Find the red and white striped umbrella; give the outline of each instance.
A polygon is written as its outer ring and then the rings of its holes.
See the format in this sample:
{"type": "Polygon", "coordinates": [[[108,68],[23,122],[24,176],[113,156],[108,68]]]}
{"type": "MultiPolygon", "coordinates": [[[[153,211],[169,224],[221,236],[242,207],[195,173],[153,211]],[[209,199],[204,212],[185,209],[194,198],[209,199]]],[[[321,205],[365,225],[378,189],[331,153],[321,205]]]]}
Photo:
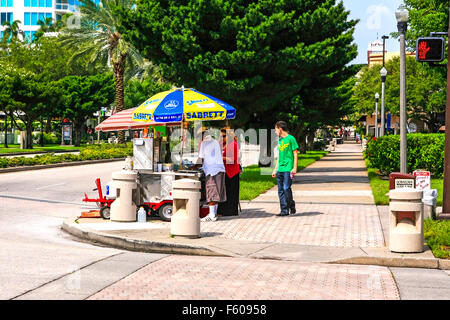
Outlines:
{"type": "Polygon", "coordinates": [[[137,108],[131,108],[114,114],[109,117],[98,125],[96,126],[95,131],[107,131],[130,130],[128,129],[134,130],[141,129],[150,126],[159,126],[164,124],[153,122],[154,121],[148,122],[137,122],[132,120],[133,111],[137,108]]]}

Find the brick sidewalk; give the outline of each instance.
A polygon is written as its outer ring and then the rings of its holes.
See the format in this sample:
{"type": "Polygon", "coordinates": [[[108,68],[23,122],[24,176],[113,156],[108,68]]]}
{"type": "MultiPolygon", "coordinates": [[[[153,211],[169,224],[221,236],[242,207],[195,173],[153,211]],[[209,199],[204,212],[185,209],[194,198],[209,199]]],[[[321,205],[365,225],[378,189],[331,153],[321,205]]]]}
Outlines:
{"type": "Polygon", "coordinates": [[[216,300],[226,299],[233,300],[306,300],[310,299],[395,300],[399,300],[399,294],[394,280],[386,267],[302,263],[253,259],[173,255],[154,262],[90,297],[89,300],[129,300],[147,300],[152,299],[175,300],[183,299],[190,300],[201,300],[205,299],[216,300]]]}
{"type": "Polygon", "coordinates": [[[336,151],[317,161],[297,174],[292,187],[296,204],[297,214],[286,217],[276,217],[280,210],[276,186],[249,203],[242,204],[243,213],[238,217],[222,217],[218,221],[202,223],[201,228],[202,232],[212,233],[216,236],[229,239],[292,244],[343,247],[381,247],[385,245],[380,219],[373,198],[365,165],[359,145],[354,142],[337,146],[336,151]]]}
{"type": "Polygon", "coordinates": [[[346,247],[384,247],[384,241],[383,234],[377,210],[374,205],[297,204],[297,214],[285,217],[277,217],[276,215],[279,211],[279,203],[251,203],[243,205],[243,213],[238,217],[222,217],[215,222],[205,222],[201,224],[201,233],[211,233],[215,236],[229,239],[290,244],[325,246],[346,247]]]}

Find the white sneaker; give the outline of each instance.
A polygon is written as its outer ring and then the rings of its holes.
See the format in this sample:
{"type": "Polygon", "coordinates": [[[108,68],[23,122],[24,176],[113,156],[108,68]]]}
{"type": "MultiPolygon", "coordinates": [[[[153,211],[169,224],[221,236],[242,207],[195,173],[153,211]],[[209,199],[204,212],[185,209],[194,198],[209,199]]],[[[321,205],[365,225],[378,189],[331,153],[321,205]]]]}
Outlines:
{"type": "Polygon", "coordinates": [[[202,218],[201,219],[202,222],[215,221],[217,220],[217,216],[215,216],[208,214],[206,217],[202,218]]]}

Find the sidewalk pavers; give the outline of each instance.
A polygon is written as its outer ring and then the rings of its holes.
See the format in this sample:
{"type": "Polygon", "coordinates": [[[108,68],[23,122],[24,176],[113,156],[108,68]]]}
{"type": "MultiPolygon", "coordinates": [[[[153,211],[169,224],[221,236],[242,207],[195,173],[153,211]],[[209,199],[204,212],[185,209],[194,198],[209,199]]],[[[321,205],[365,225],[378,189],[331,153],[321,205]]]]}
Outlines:
{"type": "Polygon", "coordinates": [[[288,261],[271,261],[240,258],[230,259],[219,257],[185,256],[176,256],[172,255],[161,259],[148,265],[127,277],[90,297],[89,300],[140,299],[148,300],[152,299],[165,300],[169,299],[198,300],[293,300],[297,299],[308,300],[320,299],[335,300],[353,299],[372,300],[399,300],[399,295],[395,282],[387,268],[383,267],[347,265],[330,265],[292,262],[288,261]]]}
{"type": "Polygon", "coordinates": [[[242,212],[239,216],[221,217],[216,222],[201,222],[201,239],[170,238],[170,222],[148,222],[149,228],[121,228],[118,222],[114,228],[101,227],[113,223],[107,222],[92,224],[92,219],[80,219],[76,225],[71,221],[66,221],[63,227],[68,231],[88,239],[132,250],[138,250],[151,252],[216,255],[226,255],[236,257],[267,258],[296,261],[342,263],[374,264],[392,266],[413,266],[433,268],[440,268],[449,264],[439,263],[428,248],[424,253],[404,255],[392,253],[387,248],[388,243],[385,210],[378,210],[374,202],[360,146],[354,142],[336,146],[336,151],[317,161],[297,174],[292,187],[297,210],[296,214],[284,217],[275,216],[280,210],[276,186],[252,201],[241,203],[242,212]]]}

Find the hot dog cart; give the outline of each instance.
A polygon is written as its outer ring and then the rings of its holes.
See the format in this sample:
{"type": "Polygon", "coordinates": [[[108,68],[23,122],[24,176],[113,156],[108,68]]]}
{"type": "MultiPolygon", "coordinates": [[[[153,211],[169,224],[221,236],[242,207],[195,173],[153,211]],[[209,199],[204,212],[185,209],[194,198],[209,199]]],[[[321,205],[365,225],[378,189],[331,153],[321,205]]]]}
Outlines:
{"type": "MultiPolygon", "coordinates": [[[[203,175],[201,171],[197,170],[179,170],[178,165],[170,162],[170,156],[169,143],[167,138],[158,136],[154,137],[153,132],[150,132],[148,138],[133,138],[133,170],[138,171],[138,202],[154,213],[156,213],[164,220],[169,221],[172,214],[172,185],[175,180],[185,178],[189,178],[203,181],[203,175]]],[[[190,168],[189,162],[184,162],[186,167],[190,168]]]]}

